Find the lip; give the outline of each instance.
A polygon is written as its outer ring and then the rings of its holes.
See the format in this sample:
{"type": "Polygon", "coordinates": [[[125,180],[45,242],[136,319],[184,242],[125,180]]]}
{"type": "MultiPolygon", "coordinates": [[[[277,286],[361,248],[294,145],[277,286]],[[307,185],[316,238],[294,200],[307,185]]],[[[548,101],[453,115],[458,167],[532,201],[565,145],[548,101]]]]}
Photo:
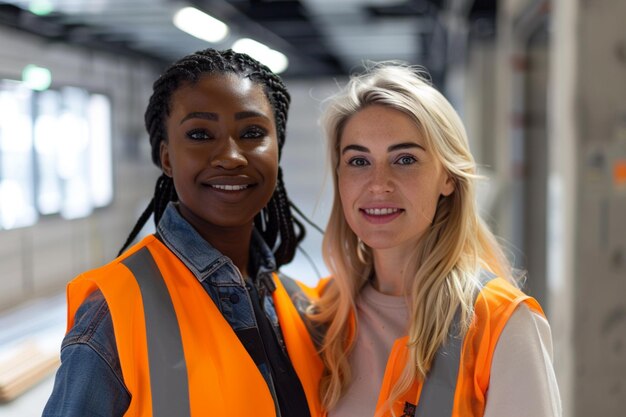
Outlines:
{"type": "Polygon", "coordinates": [[[363,217],[366,221],[372,224],[385,224],[391,222],[403,214],[405,210],[392,204],[373,204],[365,207],[359,208],[359,212],[363,217]],[[386,214],[369,214],[366,212],[372,210],[382,211],[397,210],[386,214]]]}

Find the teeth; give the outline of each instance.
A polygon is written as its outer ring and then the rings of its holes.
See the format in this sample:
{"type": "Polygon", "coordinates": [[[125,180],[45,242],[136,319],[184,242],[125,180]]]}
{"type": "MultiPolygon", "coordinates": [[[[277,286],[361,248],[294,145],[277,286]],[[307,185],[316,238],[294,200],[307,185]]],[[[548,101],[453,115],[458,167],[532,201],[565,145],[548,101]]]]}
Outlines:
{"type": "Polygon", "coordinates": [[[220,190],[233,191],[239,191],[248,188],[248,185],[211,185],[212,187],[220,190]]]}
{"type": "Polygon", "coordinates": [[[395,208],[372,208],[370,209],[364,209],[365,212],[369,215],[381,216],[395,213],[399,211],[399,209],[395,208]]]}

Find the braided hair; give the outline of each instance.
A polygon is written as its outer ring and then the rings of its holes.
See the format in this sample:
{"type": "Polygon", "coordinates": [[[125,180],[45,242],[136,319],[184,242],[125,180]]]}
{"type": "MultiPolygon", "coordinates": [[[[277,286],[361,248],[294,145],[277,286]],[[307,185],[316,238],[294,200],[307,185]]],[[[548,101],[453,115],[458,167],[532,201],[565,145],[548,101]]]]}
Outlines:
{"type": "MultiPolygon", "coordinates": [[[[153,84],[153,92],[145,113],[145,124],[150,140],[152,161],[161,168],[160,147],[162,141],[167,140],[166,120],[169,115],[172,95],[183,84],[196,83],[202,75],[232,73],[248,78],[263,87],[266,96],[273,109],[278,140],[279,158],[285,141],[287,115],[290,102],[290,96],[282,80],[267,67],[247,55],[228,50],[205,49],[186,56],[171,65],[153,84]]],[[[284,265],[292,260],[298,245],[306,235],[303,225],[292,216],[289,200],[287,196],[282,177],[282,171],[279,166],[276,188],[269,202],[254,219],[255,225],[275,255],[277,266],[284,265]]],[[[138,220],[119,253],[121,254],[135,239],[149,218],[153,213],[155,225],[158,224],[169,201],[179,201],[171,178],[163,174],[157,180],[153,198],[138,220]]]]}

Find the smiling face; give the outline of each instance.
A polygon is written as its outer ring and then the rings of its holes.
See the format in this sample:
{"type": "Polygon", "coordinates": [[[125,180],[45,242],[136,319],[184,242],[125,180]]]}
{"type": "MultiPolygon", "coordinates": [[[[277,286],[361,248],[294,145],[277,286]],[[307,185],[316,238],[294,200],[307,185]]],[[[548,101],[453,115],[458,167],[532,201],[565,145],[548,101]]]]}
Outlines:
{"type": "Polygon", "coordinates": [[[272,108],[261,86],[245,78],[232,74],[211,74],[201,77],[196,84],[184,84],[173,94],[170,106],[170,115],[166,122],[167,135],[168,139],[161,144],[161,162],[164,173],[172,178],[179,198],[179,211],[208,241],[223,229],[240,227],[250,231],[255,216],[268,203],[276,186],[278,167],[278,141],[272,108]]]}
{"type": "Polygon", "coordinates": [[[454,190],[453,180],[447,174],[440,163],[428,148],[415,123],[407,114],[389,107],[374,104],[361,110],[349,118],[343,129],[339,143],[339,157],[337,169],[338,189],[346,221],[357,236],[373,249],[414,248],[433,220],[439,197],[451,194],[454,190]]]}

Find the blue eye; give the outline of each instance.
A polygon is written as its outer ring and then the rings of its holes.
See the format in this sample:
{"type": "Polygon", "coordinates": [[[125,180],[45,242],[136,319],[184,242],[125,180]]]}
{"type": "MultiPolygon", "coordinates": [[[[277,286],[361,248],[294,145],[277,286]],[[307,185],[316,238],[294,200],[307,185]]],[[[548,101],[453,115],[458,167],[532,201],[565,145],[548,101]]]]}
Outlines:
{"type": "Polygon", "coordinates": [[[349,158],[348,165],[357,167],[361,167],[369,165],[369,163],[366,158],[360,157],[354,157],[350,159],[349,158]]]}
{"type": "Polygon", "coordinates": [[[417,160],[416,158],[410,155],[404,155],[400,157],[395,161],[400,165],[409,165],[413,164],[418,161],[417,160]]]}
{"type": "Polygon", "coordinates": [[[264,129],[258,126],[250,126],[250,127],[244,130],[241,135],[241,138],[248,139],[255,139],[262,138],[266,136],[267,136],[267,131],[264,129]]]}
{"type": "Polygon", "coordinates": [[[186,133],[186,136],[190,139],[198,141],[211,139],[213,137],[206,130],[202,129],[195,129],[186,133]]]}

